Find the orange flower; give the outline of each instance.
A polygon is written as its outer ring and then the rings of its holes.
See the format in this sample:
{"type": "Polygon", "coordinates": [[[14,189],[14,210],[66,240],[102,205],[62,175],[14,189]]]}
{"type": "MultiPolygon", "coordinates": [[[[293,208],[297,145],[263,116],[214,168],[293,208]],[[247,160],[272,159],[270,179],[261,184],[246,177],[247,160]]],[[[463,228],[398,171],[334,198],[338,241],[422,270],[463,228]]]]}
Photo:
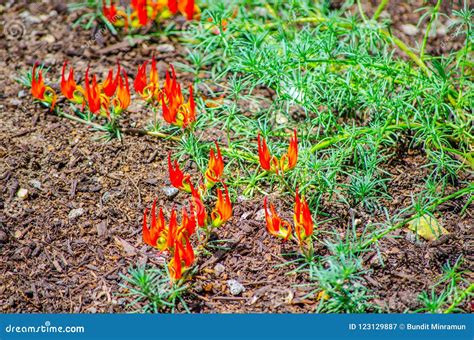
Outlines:
{"type": "Polygon", "coordinates": [[[68,77],[66,80],[65,73],[67,65],[67,61],[65,61],[63,65],[62,72],[61,85],[61,91],[66,98],[71,101],[77,104],[83,104],[85,95],[84,89],[75,82],[74,75],[74,70],[71,66],[68,77]]]}
{"type": "Polygon", "coordinates": [[[103,1],[103,5],[102,10],[104,16],[110,23],[114,24],[117,19],[117,16],[118,12],[113,0],[110,1],[110,5],[108,8],[106,5],[106,1],[103,1]]]}
{"type": "Polygon", "coordinates": [[[210,155],[209,160],[208,167],[205,173],[205,175],[207,182],[207,186],[208,188],[212,187],[215,183],[220,182],[223,174],[224,166],[222,157],[219,146],[216,141],[215,143],[216,148],[217,152],[217,156],[212,148],[210,151],[210,155]]]}
{"type": "Polygon", "coordinates": [[[42,70],[38,70],[38,72],[35,71],[39,63],[35,63],[33,67],[32,73],[31,84],[31,92],[32,96],[40,101],[49,105],[51,110],[53,110],[56,102],[57,98],[55,91],[49,86],[45,86],[42,73],[42,70]]]}
{"type": "Polygon", "coordinates": [[[258,144],[258,148],[259,160],[261,166],[264,170],[274,172],[278,172],[278,161],[275,156],[271,156],[265,139],[261,137],[259,132],[257,139],[258,144]]]}
{"type": "Polygon", "coordinates": [[[276,212],[273,204],[270,204],[270,212],[268,211],[267,202],[267,197],[265,197],[264,202],[264,206],[266,223],[268,232],[273,235],[281,238],[285,241],[290,237],[291,233],[291,225],[286,221],[281,219],[276,212]]]}
{"type": "Polygon", "coordinates": [[[192,196],[192,202],[194,209],[196,213],[197,223],[200,227],[206,227],[207,225],[207,214],[206,209],[202,201],[202,199],[198,189],[197,190],[191,182],[190,185],[192,196]]]}
{"type": "Polygon", "coordinates": [[[150,73],[150,79],[151,80],[147,81],[147,74],[146,72],[148,61],[146,61],[140,66],[138,68],[134,83],[134,87],[136,91],[145,101],[150,102],[153,100],[159,100],[161,97],[161,90],[159,86],[159,79],[156,65],[156,61],[154,57],[152,59],[150,73]]]}
{"type": "Polygon", "coordinates": [[[192,85],[189,86],[189,99],[187,103],[184,102],[184,98],[181,90],[181,86],[177,83],[173,66],[171,64],[172,72],[172,79],[167,71],[165,86],[163,90],[162,103],[163,117],[165,121],[179,127],[186,128],[194,122],[196,121],[195,108],[192,85]]]}
{"type": "Polygon", "coordinates": [[[305,198],[300,199],[298,192],[296,189],[295,201],[294,214],[295,232],[298,239],[301,244],[309,238],[313,233],[313,228],[314,226],[311,213],[308,204],[304,199],[305,198]]]}
{"type": "Polygon", "coordinates": [[[213,227],[219,227],[229,220],[232,215],[232,206],[227,186],[224,184],[225,193],[225,197],[223,197],[221,190],[217,188],[217,193],[218,197],[215,208],[211,213],[212,223],[213,227]]]}
{"type": "Polygon", "coordinates": [[[182,221],[180,229],[178,233],[180,237],[183,235],[186,237],[190,237],[196,230],[196,216],[195,216],[193,204],[191,202],[190,207],[190,213],[189,217],[186,210],[183,206],[182,213],[182,221]]]}
{"type": "Polygon", "coordinates": [[[100,88],[97,82],[96,75],[93,76],[92,81],[92,85],[89,76],[89,66],[86,71],[85,77],[86,97],[88,105],[90,112],[96,114],[100,111],[102,106],[101,103],[101,97],[100,88]]]}
{"type": "Polygon", "coordinates": [[[130,93],[129,84],[127,75],[125,71],[123,71],[123,77],[121,76],[118,77],[118,88],[116,96],[112,101],[114,108],[115,114],[119,114],[123,112],[130,104],[131,100],[130,93]]]}
{"type": "Polygon", "coordinates": [[[160,208],[158,220],[157,221],[156,214],[156,199],[153,203],[151,211],[151,225],[148,229],[147,217],[148,209],[145,210],[143,220],[143,241],[147,244],[154,247],[164,251],[166,245],[164,232],[166,227],[163,212],[161,208],[160,208]]]}
{"type": "Polygon", "coordinates": [[[283,173],[294,168],[297,164],[298,152],[298,142],[296,128],[292,137],[291,136],[290,142],[287,153],[282,156],[279,161],[276,156],[272,156],[270,153],[265,139],[261,137],[259,132],[257,139],[258,145],[259,162],[262,168],[267,171],[278,174],[280,170],[283,173]]]}
{"type": "Polygon", "coordinates": [[[176,240],[174,247],[174,252],[173,259],[169,262],[168,266],[170,274],[171,280],[178,280],[182,278],[183,271],[184,271],[191,266],[195,259],[195,254],[190,242],[189,238],[185,238],[184,241],[185,245],[183,246],[183,240],[176,240]]]}
{"type": "Polygon", "coordinates": [[[290,140],[290,144],[289,145],[287,154],[286,154],[281,157],[280,164],[280,169],[284,172],[292,169],[296,166],[297,162],[298,154],[298,145],[297,132],[295,128],[293,135],[290,140]]]}
{"type": "Polygon", "coordinates": [[[166,249],[171,250],[174,246],[177,239],[178,224],[177,223],[177,217],[175,209],[173,208],[171,212],[171,214],[167,232],[166,245],[166,249]]]}
{"type": "Polygon", "coordinates": [[[147,2],[146,0],[131,0],[131,5],[134,10],[133,14],[132,12],[132,17],[134,17],[138,18],[138,22],[133,26],[144,26],[148,23],[147,2]]]}
{"type": "Polygon", "coordinates": [[[181,170],[177,161],[172,162],[171,159],[171,153],[168,153],[168,161],[169,177],[171,184],[175,187],[179,189],[187,192],[191,192],[191,188],[190,175],[188,174],[184,174],[182,170],[181,170]]]}
{"type": "Polygon", "coordinates": [[[110,69],[108,75],[106,79],[101,85],[103,91],[107,97],[111,97],[114,95],[118,85],[118,83],[120,76],[121,68],[119,62],[117,62],[117,72],[114,80],[113,75],[113,69],[110,69]]]}

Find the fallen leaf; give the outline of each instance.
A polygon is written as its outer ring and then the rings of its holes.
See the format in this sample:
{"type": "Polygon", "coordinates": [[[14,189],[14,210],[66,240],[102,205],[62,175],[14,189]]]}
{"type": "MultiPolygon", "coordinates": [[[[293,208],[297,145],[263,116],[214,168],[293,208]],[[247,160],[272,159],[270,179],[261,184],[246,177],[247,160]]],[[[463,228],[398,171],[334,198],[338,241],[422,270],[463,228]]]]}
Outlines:
{"type": "Polygon", "coordinates": [[[125,251],[127,257],[128,256],[135,256],[137,253],[136,249],[131,244],[124,240],[118,237],[114,237],[116,238],[114,239],[116,244],[125,251]]]}
{"type": "Polygon", "coordinates": [[[408,228],[419,235],[421,237],[429,241],[433,241],[438,239],[443,235],[447,235],[448,231],[443,227],[439,223],[437,219],[432,216],[426,214],[422,216],[415,219],[408,223],[408,228]]]}

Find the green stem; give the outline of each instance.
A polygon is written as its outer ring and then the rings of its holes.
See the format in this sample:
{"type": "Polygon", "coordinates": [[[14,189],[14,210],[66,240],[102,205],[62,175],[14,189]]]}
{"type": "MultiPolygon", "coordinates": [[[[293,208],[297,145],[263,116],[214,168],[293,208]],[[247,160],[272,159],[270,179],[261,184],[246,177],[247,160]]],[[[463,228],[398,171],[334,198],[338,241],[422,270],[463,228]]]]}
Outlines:
{"type": "Polygon", "coordinates": [[[389,0],[382,0],[378,7],[377,8],[372,18],[373,20],[377,20],[381,14],[382,12],[388,4],[389,2],[389,0]]]}
{"type": "Polygon", "coordinates": [[[106,131],[105,127],[99,124],[94,123],[90,121],[85,120],[80,118],[61,111],[57,111],[58,116],[63,117],[64,117],[73,121],[78,122],[91,127],[99,131],[106,131]]]}
{"type": "Polygon", "coordinates": [[[459,297],[454,301],[453,302],[443,313],[446,314],[452,313],[453,311],[456,307],[457,306],[462,303],[462,301],[468,297],[470,295],[471,295],[474,290],[474,284],[471,284],[467,289],[463,291],[459,297]]]}
{"type": "Polygon", "coordinates": [[[432,25],[436,18],[439,11],[442,0],[438,0],[434,8],[433,9],[430,19],[426,28],[426,31],[423,38],[422,45],[420,51],[420,59],[423,60],[428,37],[429,34],[431,30],[432,25]]]}
{"type": "MultiPolygon", "coordinates": [[[[406,224],[415,219],[419,217],[419,215],[415,214],[413,216],[409,217],[387,229],[363,243],[360,249],[365,249],[390,233],[396,230],[403,228],[406,224]]],[[[470,193],[474,193],[474,184],[473,184],[445,197],[436,200],[424,210],[427,212],[431,212],[435,210],[441,204],[446,202],[460,197],[470,193]]]]}

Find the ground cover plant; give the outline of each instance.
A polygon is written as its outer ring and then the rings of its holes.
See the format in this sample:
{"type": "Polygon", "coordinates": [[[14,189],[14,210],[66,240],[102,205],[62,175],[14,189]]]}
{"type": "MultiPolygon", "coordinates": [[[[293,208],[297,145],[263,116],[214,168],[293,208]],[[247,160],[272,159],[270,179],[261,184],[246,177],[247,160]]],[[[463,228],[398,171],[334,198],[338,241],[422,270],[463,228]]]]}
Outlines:
{"type": "Polygon", "coordinates": [[[473,287],[471,238],[473,222],[473,172],[472,10],[468,2],[314,1],[247,0],[195,1],[86,1],[64,4],[52,1],[40,3],[7,2],[0,9],[4,14],[1,68],[10,75],[1,81],[4,87],[0,150],[1,167],[0,264],[0,299],[3,312],[306,312],[335,313],[390,312],[439,313],[472,312],[473,287]]]}

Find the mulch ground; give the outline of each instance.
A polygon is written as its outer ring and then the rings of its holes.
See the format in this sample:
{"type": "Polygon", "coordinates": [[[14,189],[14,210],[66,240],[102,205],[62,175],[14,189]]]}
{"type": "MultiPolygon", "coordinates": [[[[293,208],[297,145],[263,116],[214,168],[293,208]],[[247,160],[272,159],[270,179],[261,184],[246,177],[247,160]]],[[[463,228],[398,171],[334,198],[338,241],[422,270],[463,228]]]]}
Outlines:
{"type": "MultiPolygon", "coordinates": [[[[185,200],[184,193],[170,199],[161,190],[168,185],[166,156],[173,144],[162,140],[132,136],[106,143],[96,140],[98,136],[82,125],[50,115],[33,103],[30,94],[13,81],[19,70],[29,69],[37,59],[53,67],[46,77],[56,83],[63,60],[68,60],[82,72],[90,62],[92,70],[103,74],[119,59],[129,74],[134,74],[137,65],[156,52],[161,79],[170,62],[184,61],[185,50],[176,43],[165,38],[141,42],[132,47],[106,36],[102,46],[94,40],[88,49],[81,48],[91,42],[91,32],[70,28],[76,16],[68,14],[61,2],[29,4],[25,1],[8,2],[0,11],[7,23],[21,18],[26,32],[18,39],[0,39],[0,109],[0,312],[125,312],[129,301],[120,295],[122,278],[130,265],[138,263],[160,263],[160,257],[141,241],[142,212],[157,196],[159,205],[180,207],[185,200]],[[24,200],[17,197],[19,188],[28,189],[28,197],[24,200]]],[[[301,274],[286,275],[291,267],[274,267],[289,260],[283,254],[296,250],[294,243],[284,244],[269,236],[265,230],[260,197],[236,203],[232,220],[217,231],[217,238],[227,241],[228,251],[217,251],[210,257],[200,259],[200,267],[186,300],[192,312],[306,312],[314,310],[317,302],[304,296],[314,287],[301,286],[307,279],[301,274]],[[241,296],[231,296],[226,281],[234,278],[244,285],[245,291],[241,296]]],[[[462,219],[457,215],[465,203],[462,199],[442,205],[438,214],[449,235],[435,242],[414,241],[402,229],[380,243],[380,250],[386,266],[381,266],[375,255],[364,258],[369,273],[366,277],[369,287],[377,298],[374,302],[390,312],[401,312],[419,307],[416,297],[419,292],[430,287],[441,272],[441,266],[462,256],[466,259],[464,266],[472,269],[473,254],[469,246],[474,218],[469,213],[462,219]]],[[[396,155],[385,167],[392,176],[389,192],[394,199],[386,204],[393,213],[410,205],[416,187],[422,184],[429,171],[423,167],[426,159],[421,151],[400,149],[396,155]]],[[[362,224],[382,218],[332,202],[324,202],[324,210],[335,220],[317,226],[322,230],[338,229],[342,234],[354,217],[362,224]]],[[[140,105],[130,109],[128,124],[142,124],[150,116],[140,105]]],[[[403,18],[411,12],[404,6],[388,8],[395,18],[403,18]]],[[[433,45],[445,50],[453,47],[454,41],[448,40],[444,45],[433,45]]],[[[188,75],[182,74],[180,80],[190,79],[188,75]]],[[[321,247],[319,255],[324,256],[325,250],[321,247]]],[[[286,204],[273,197],[280,206],[286,204]]],[[[447,191],[460,189],[455,185],[447,191]]]]}

